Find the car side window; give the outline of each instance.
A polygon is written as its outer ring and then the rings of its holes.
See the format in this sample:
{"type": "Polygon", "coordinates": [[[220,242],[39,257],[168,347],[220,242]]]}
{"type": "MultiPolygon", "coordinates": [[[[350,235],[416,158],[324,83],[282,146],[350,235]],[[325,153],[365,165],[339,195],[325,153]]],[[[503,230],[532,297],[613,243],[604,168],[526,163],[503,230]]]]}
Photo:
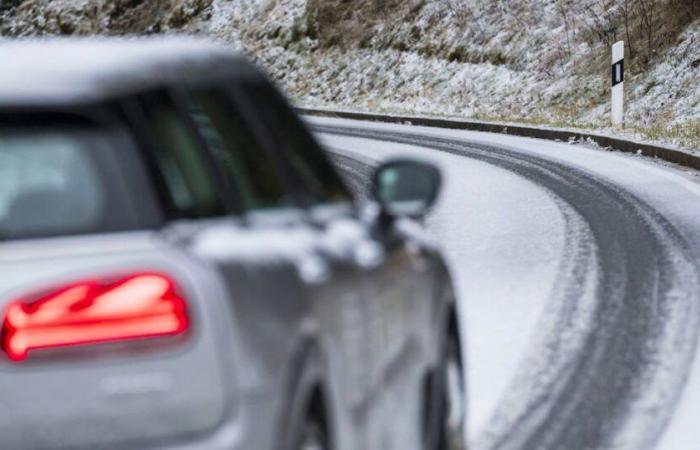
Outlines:
{"type": "Polygon", "coordinates": [[[194,132],[175,106],[164,96],[156,98],[152,98],[144,104],[145,126],[153,145],[154,158],[164,180],[172,202],[178,216],[187,217],[205,217],[223,215],[226,210],[220,197],[217,192],[217,186],[211,175],[211,171],[205,154],[195,137],[194,132]]]}
{"type": "Polygon", "coordinates": [[[274,144],[280,151],[281,156],[302,185],[303,190],[302,195],[306,197],[306,202],[312,204],[346,202],[351,202],[351,195],[325,154],[283,97],[272,85],[264,81],[245,80],[240,83],[242,94],[247,97],[251,104],[255,109],[274,139],[274,144]]]}
{"type": "Polygon", "coordinates": [[[217,165],[231,188],[235,189],[245,211],[287,207],[294,205],[288,189],[280,177],[278,168],[261,145],[238,109],[231,100],[225,90],[208,89],[190,92],[186,99],[187,108],[195,124],[206,143],[217,165]]]}

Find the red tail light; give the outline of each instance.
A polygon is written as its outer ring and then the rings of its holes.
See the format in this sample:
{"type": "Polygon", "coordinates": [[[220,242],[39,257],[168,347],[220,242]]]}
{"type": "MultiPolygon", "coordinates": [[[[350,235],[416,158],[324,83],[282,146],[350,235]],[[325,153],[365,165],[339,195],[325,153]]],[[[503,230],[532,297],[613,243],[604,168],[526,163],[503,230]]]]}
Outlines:
{"type": "Polygon", "coordinates": [[[183,333],[188,327],[185,299],[179,296],[173,280],[166,275],[155,273],[140,273],[106,281],[88,280],[60,286],[41,295],[12,301],[7,307],[2,328],[1,344],[10,359],[17,361],[25,360],[29,351],[50,348],[175,335],[183,333]]]}

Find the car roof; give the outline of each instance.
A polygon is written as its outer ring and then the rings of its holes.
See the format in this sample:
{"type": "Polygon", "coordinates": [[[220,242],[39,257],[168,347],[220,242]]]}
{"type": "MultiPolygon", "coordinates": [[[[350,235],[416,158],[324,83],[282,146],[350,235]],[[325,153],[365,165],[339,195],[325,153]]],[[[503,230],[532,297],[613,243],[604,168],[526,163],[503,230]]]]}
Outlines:
{"type": "Polygon", "coordinates": [[[83,38],[0,39],[0,108],[9,106],[48,105],[81,103],[99,100],[160,87],[179,82],[193,82],[219,78],[236,74],[253,73],[254,69],[244,58],[224,45],[192,37],[150,37],[116,38],[95,37],[83,38]]]}

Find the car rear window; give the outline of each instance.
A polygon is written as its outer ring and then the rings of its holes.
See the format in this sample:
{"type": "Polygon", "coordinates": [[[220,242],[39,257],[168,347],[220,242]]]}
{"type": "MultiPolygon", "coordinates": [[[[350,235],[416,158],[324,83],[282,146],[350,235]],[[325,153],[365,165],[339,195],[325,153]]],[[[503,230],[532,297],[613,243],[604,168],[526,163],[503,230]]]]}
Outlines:
{"type": "Polygon", "coordinates": [[[67,128],[53,129],[32,127],[16,129],[0,129],[0,239],[9,239],[128,230],[138,228],[142,225],[134,214],[123,182],[119,177],[114,151],[116,146],[107,133],[93,128],[67,128]]]}

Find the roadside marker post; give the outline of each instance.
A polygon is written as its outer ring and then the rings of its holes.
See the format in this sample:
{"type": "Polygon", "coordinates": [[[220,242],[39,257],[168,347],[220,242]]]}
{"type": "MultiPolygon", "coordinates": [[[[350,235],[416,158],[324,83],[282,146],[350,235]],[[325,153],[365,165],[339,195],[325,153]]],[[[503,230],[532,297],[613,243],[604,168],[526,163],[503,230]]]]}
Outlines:
{"type": "Polygon", "coordinates": [[[612,125],[618,127],[624,127],[624,41],[619,41],[612,45],[612,69],[611,73],[612,77],[611,110],[612,125]]]}

